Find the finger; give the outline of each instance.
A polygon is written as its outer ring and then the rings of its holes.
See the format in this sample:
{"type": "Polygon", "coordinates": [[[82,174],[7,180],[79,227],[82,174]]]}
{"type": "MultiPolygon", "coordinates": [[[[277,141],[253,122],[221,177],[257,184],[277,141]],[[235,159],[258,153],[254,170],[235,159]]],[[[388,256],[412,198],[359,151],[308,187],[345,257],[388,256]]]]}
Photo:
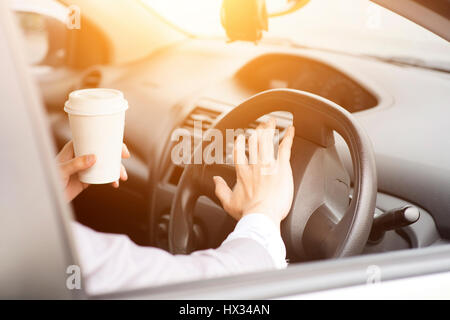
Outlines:
{"type": "Polygon", "coordinates": [[[123,144],[122,153],[122,158],[130,158],[131,155],[128,148],[127,148],[126,144],[123,144]]]}
{"type": "Polygon", "coordinates": [[[262,161],[263,157],[262,151],[263,151],[261,147],[261,143],[263,139],[264,132],[268,127],[268,123],[266,120],[265,122],[261,122],[256,129],[258,145],[258,160],[261,161],[262,161]]]}
{"type": "Polygon", "coordinates": [[[239,134],[235,141],[234,146],[234,163],[237,165],[246,165],[247,163],[247,158],[245,154],[245,137],[243,134],[239,134]]]}
{"type": "Polygon", "coordinates": [[[287,162],[290,160],[292,144],[293,144],[293,140],[295,135],[295,128],[291,125],[287,130],[285,135],[280,145],[278,155],[279,159],[283,162],[287,162]]]}
{"type": "Polygon", "coordinates": [[[268,121],[267,122],[267,127],[270,129],[275,129],[276,127],[276,119],[274,117],[270,117],[268,121]]]}
{"type": "Polygon", "coordinates": [[[68,161],[74,157],[73,141],[71,140],[65,144],[57,156],[57,158],[56,156],[58,162],[64,162],[68,161]]]}
{"type": "Polygon", "coordinates": [[[255,131],[253,131],[250,136],[248,140],[249,148],[249,164],[253,164],[251,165],[257,164],[258,158],[258,143],[257,132],[255,131]]]}
{"type": "Polygon", "coordinates": [[[111,184],[114,188],[119,188],[119,181],[116,181],[111,184]]]}
{"type": "Polygon", "coordinates": [[[76,173],[87,169],[93,166],[94,165],[96,160],[95,155],[87,155],[83,156],[77,157],[69,161],[62,163],[61,168],[63,172],[66,176],[70,176],[76,173]]]}
{"type": "Polygon", "coordinates": [[[232,194],[232,190],[229,187],[226,182],[222,177],[218,176],[214,176],[213,178],[215,185],[215,193],[217,197],[220,201],[224,209],[227,210],[229,207],[232,194]]]}
{"type": "Polygon", "coordinates": [[[265,124],[264,129],[260,129],[258,140],[259,146],[259,154],[261,162],[266,165],[272,163],[274,160],[274,145],[273,141],[275,132],[276,122],[274,118],[270,118],[265,124]]]}
{"type": "Polygon", "coordinates": [[[247,169],[247,165],[248,163],[247,158],[245,154],[245,136],[241,134],[236,138],[234,146],[234,159],[236,172],[238,179],[244,180],[246,179],[247,169]]]}
{"type": "Polygon", "coordinates": [[[260,123],[257,128],[258,129],[265,129],[269,127],[270,123],[273,119],[272,117],[268,117],[270,118],[266,121],[260,122],[260,123]]]}
{"type": "Polygon", "coordinates": [[[120,179],[124,181],[128,180],[128,176],[125,168],[122,163],[120,173],[120,179]]]}

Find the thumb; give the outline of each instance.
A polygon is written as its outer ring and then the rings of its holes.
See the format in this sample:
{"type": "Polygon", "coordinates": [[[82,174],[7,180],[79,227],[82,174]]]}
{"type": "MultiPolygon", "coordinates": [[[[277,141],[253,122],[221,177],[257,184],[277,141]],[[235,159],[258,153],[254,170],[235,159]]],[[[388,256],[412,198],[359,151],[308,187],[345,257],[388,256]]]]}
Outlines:
{"type": "Polygon", "coordinates": [[[222,177],[218,176],[214,176],[213,178],[215,185],[215,193],[217,197],[220,201],[225,210],[230,202],[232,191],[229,187],[226,182],[222,177]]]}
{"type": "Polygon", "coordinates": [[[76,173],[87,169],[93,166],[96,160],[95,155],[87,155],[83,156],[77,157],[69,161],[65,162],[61,164],[61,169],[62,171],[65,176],[70,176],[76,173]]]}

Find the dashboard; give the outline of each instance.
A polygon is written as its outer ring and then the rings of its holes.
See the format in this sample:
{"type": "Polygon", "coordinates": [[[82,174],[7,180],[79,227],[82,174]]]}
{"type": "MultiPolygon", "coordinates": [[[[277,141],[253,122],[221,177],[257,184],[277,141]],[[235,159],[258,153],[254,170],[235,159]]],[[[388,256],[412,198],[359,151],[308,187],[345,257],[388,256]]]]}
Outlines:
{"type": "MultiPolygon", "coordinates": [[[[388,105],[389,99],[375,86],[368,85],[366,81],[350,75],[330,63],[325,63],[321,58],[315,59],[307,55],[274,53],[261,54],[249,59],[231,75],[207,87],[188,99],[180,103],[180,114],[179,121],[175,126],[193,131],[193,119],[205,119],[203,133],[223,114],[233,108],[237,101],[242,101],[254,94],[264,90],[283,87],[308,91],[325,97],[341,105],[355,115],[370,111],[384,110],[388,105]]],[[[405,229],[405,233],[388,232],[385,241],[377,245],[367,245],[365,252],[369,253],[425,246],[429,246],[440,238],[434,219],[426,209],[421,208],[422,219],[413,227],[405,229]]],[[[182,166],[174,165],[167,156],[164,160],[164,174],[156,184],[156,195],[152,213],[157,217],[156,245],[167,249],[167,233],[170,208],[170,203],[183,170],[182,166]],[[160,201],[167,198],[167,202],[160,201]]],[[[208,199],[204,198],[198,202],[194,223],[203,242],[201,248],[216,247],[232,229],[234,224],[221,209],[208,199]]],[[[409,204],[417,205],[414,200],[406,201],[401,197],[393,196],[388,193],[380,192],[377,203],[377,210],[382,212],[397,207],[409,204]]],[[[281,133],[291,123],[290,118],[284,114],[271,114],[276,118],[281,133]]],[[[340,143],[340,152],[346,163],[349,172],[351,172],[351,162],[345,149],[340,143]]],[[[172,149],[169,143],[167,150],[172,149]]]]}

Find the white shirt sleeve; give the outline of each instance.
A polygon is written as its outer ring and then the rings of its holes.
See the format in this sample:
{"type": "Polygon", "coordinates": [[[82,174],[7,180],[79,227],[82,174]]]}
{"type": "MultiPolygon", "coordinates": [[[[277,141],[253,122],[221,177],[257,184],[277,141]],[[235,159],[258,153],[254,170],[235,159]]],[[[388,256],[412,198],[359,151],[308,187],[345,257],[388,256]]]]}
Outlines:
{"type": "Polygon", "coordinates": [[[230,275],[240,273],[259,271],[286,267],[285,257],[286,251],[278,229],[269,218],[261,214],[249,214],[240,220],[233,231],[218,249],[201,250],[188,255],[173,255],[163,250],[157,248],[136,246],[127,236],[123,235],[100,233],[74,222],[73,226],[74,236],[83,275],[83,286],[88,294],[98,294],[122,290],[128,290],[176,282],[230,275]]]}
{"type": "Polygon", "coordinates": [[[273,260],[276,268],[281,269],[287,267],[286,256],[286,250],[285,245],[281,237],[280,230],[266,215],[258,213],[253,213],[247,215],[240,219],[232,233],[227,237],[223,243],[227,243],[229,241],[240,238],[246,238],[253,239],[265,248],[273,260]]]}

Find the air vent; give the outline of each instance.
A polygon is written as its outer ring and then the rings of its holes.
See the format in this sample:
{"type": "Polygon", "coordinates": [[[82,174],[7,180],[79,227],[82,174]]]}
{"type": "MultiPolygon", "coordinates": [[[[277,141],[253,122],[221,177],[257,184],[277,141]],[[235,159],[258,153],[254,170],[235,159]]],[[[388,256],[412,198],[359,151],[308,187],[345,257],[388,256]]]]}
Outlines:
{"type": "Polygon", "coordinates": [[[221,112],[209,109],[202,107],[196,107],[188,116],[183,123],[182,128],[188,129],[193,136],[194,132],[194,122],[199,121],[202,126],[202,134],[209,129],[221,113],[221,112]]]}
{"type": "MultiPolygon", "coordinates": [[[[209,108],[201,106],[196,106],[193,110],[184,121],[180,127],[186,129],[189,131],[192,138],[192,145],[194,145],[194,129],[195,121],[200,121],[201,125],[202,132],[195,137],[196,138],[201,139],[204,133],[210,128],[211,128],[216,119],[220,116],[222,112],[217,110],[213,110],[209,108]]],[[[183,166],[173,165],[168,176],[168,183],[174,185],[178,185],[179,180],[183,171],[183,166]]]]}
{"type": "MultiPolygon", "coordinates": [[[[221,114],[230,109],[226,107],[222,108],[223,112],[205,107],[201,106],[197,106],[188,116],[183,123],[181,127],[189,130],[193,135],[194,131],[194,121],[198,121],[201,122],[202,128],[202,134],[207,131],[221,114]]],[[[253,122],[248,125],[248,128],[254,129],[258,126],[260,122],[267,120],[269,116],[273,117],[277,119],[277,129],[282,133],[292,122],[292,117],[290,113],[284,112],[275,112],[268,115],[264,116],[253,122]]]]}

